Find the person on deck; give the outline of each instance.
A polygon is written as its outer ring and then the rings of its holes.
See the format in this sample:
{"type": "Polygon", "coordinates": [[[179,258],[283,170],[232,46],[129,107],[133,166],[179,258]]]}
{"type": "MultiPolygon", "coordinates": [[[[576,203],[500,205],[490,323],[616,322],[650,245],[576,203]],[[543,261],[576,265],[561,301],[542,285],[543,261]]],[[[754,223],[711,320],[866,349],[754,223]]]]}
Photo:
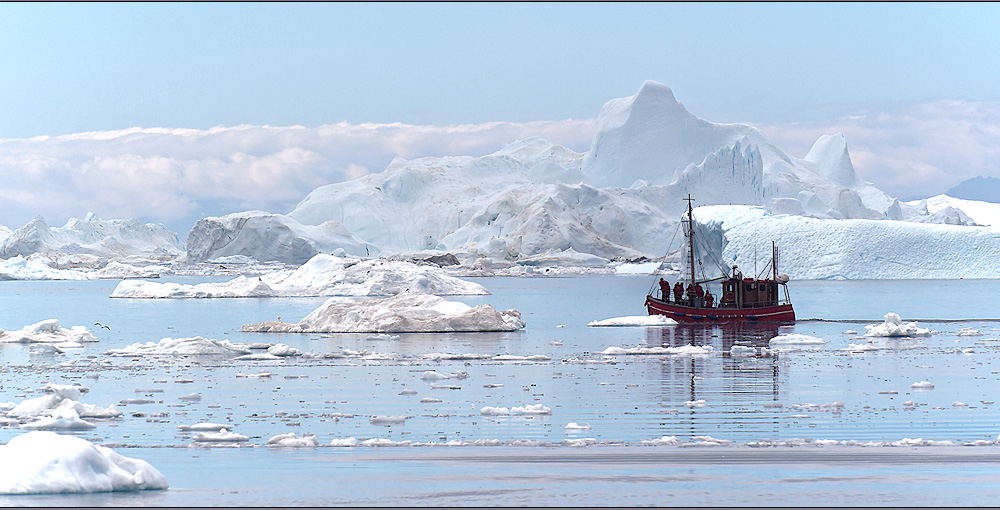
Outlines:
{"type": "Polygon", "coordinates": [[[695,284],[694,288],[695,296],[698,298],[704,298],[704,290],[700,284],[695,284]]]}
{"type": "Polygon", "coordinates": [[[659,283],[660,288],[661,292],[661,296],[664,301],[668,301],[670,296],[670,288],[669,283],[662,278],[660,278],[659,283]]]}
{"type": "Polygon", "coordinates": [[[711,308],[713,305],[714,297],[711,293],[710,291],[706,291],[704,296],[705,306],[711,308]]]}
{"type": "Polygon", "coordinates": [[[682,298],[684,290],[683,286],[679,280],[673,287],[673,291],[675,300],[675,302],[680,302],[682,298]]]}

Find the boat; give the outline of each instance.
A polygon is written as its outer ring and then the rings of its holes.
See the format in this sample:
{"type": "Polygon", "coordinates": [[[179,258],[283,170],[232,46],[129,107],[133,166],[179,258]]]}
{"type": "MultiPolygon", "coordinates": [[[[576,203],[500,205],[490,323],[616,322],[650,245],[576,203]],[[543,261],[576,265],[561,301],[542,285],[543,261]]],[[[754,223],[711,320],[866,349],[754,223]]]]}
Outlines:
{"type": "Polygon", "coordinates": [[[645,304],[649,315],[663,315],[682,323],[772,322],[791,323],[795,321],[795,315],[789,296],[787,286],[789,279],[786,274],[779,274],[777,268],[778,250],[773,240],[769,278],[760,278],[768,269],[752,277],[745,277],[735,264],[729,269],[720,266],[724,275],[718,278],[697,279],[695,269],[695,240],[692,199],[688,194],[686,217],[681,221],[685,226],[685,236],[688,248],[688,273],[689,277],[686,288],[680,279],[671,287],[664,278],[659,278],[659,290],[655,282],[646,297],[645,304]],[[714,282],[721,283],[720,293],[713,295],[708,285],[714,282]],[[720,296],[717,302],[715,296],[720,296]]]}

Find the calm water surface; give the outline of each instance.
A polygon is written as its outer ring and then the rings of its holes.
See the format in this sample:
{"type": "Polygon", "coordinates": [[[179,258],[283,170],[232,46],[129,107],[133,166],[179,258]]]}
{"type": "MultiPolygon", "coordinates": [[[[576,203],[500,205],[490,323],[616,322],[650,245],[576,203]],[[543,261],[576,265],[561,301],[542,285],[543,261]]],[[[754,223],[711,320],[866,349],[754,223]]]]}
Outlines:
{"type": "MultiPolygon", "coordinates": [[[[403,334],[396,340],[375,340],[369,335],[274,335],[241,333],[241,324],[277,319],[298,320],[323,302],[322,298],[131,300],[107,298],[118,281],[66,282],[0,282],[0,328],[11,330],[53,317],[65,326],[86,325],[101,341],[62,355],[35,355],[24,345],[0,345],[0,401],[21,402],[47,382],[82,384],[90,389],[80,401],[101,406],[116,404],[126,414],[115,420],[94,420],[97,429],[75,434],[150,462],[167,476],[172,489],[134,494],[0,498],[0,504],[71,505],[577,505],[816,504],[815,493],[841,495],[845,504],[987,504],[996,487],[996,447],[867,447],[863,452],[893,450],[883,462],[859,462],[847,446],[750,448],[746,445],[788,440],[897,441],[904,438],[965,443],[996,440],[999,430],[1000,312],[995,304],[1000,282],[992,280],[791,282],[791,293],[800,322],[788,327],[742,327],[592,328],[589,321],[644,313],[643,299],[654,279],[645,275],[555,278],[480,278],[493,295],[448,299],[520,310],[528,326],[518,333],[403,334]],[[240,362],[227,357],[111,357],[105,351],[139,342],[196,336],[237,341],[285,343],[304,352],[338,354],[336,358],[240,362]],[[272,436],[288,432],[316,434],[321,444],[349,437],[423,443],[488,440],[547,446],[274,449],[262,446],[272,436]],[[931,337],[878,342],[879,351],[851,352],[850,344],[865,344],[864,325],[879,323],[888,311],[935,331],[931,337]],[[228,423],[251,440],[239,447],[198,445],[176,426],[205,421],[228,423]],[[601,355],[608,346],[712,345],[709,356],[601,355]],[[759,354],[774,335],[796,333],[824,339],[824,344],[759,354]],[[533,404],[550,407],[551,416],[481,416],[483,406],[510,407],[533,404]],[[542,356],[548,359],[502,361],[479,359],[434,361],[432,354],[542,356]],[[708,436],[735,444],[718,447],[641,446],[665,435],[691,446],[708,436]],[[469,378],[440,381],[457,389],[435,388],[420,377],[428,369],[447,374],[464,369],[469,378]],[[407,416],[402,425],[372,425],[369,418],[382,415],[407,416]],[[733,345],[759,348],[756,356],[729,356],[733,345]],[[818,465],[797,457],[802,450],[830,457],[818,465]],[[585,438],[601,443],[583,448],[564,446],[566,440],[585,438]],[[948,483],[951,489],[928,494],[928,482],[948,483]],[[721,452],[745,456],[739,464],[716,456],[721,452]],[[932,381],[934,390],[911,390],[917,381],[932,381]],[[184,402],[177,397],[198,392],[201,402],[184,402]],[[565,429],[570,422],[591,427],[578,432],[565,429]],[[269,378],[241,377],[270,370],[269,378]],[[136,398],[153,401],[146,404],[121,403],[136,398]]],[[[0,440],[7,441],[22,431],[0,427],[0,440]]],[[[164,281],[198,282],[206,279],[176,277],[164,281]]]]}

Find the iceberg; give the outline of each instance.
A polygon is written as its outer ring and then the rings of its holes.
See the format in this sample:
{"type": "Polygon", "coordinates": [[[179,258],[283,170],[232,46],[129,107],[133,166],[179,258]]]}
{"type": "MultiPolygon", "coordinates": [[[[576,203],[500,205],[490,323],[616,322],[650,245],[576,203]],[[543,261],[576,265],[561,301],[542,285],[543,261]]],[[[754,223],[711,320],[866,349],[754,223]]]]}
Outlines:
{"type": "Polygon", "coordinates": [[[109,448],[95,445],[82,438],[45,431],[34,431],[13,438],[5,445],[0,446],[0,458],[5,459],[0,465],[0,494],[48,494],[151,490],[168,488],[168,482],[162,474],[145,461],[122,456],[109,448]]]}
{"type": "Polygon", "coordinates": [[[473,307],[459,302],[448,301],[438,296],[422,294],[401,294],[393,297],[373,300],[331,298],[296,324],[273,321],[243,325],[242,332],[318,333],[374,333],[514,331],[524,328],[525,324],[517,310],[498,311],[488,304],[473,307]]]}
{"type": "Polygon", "coordinates": [[[110,296],[116,298],[222,298],[290,296],[390,296],[406,292],[442,295],[485,295],[489,293],[483,286],[454,277],[439,267],[392,260],[359,260],[319,254],[297,269],[274,272],[256,277],[241,276],[227,282],[188,285],[168,282],[150,282],[142,280],[128,280],[120,282],[110,296]]]}

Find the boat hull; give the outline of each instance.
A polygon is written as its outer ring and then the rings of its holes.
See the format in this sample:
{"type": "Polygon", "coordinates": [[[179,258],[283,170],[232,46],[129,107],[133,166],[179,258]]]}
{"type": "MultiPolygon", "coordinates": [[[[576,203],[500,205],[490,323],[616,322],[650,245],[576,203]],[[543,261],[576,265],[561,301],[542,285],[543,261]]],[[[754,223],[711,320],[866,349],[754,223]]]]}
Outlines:
{"type": "Polygon", "coordinates": [[[647,296],[645,304],[649,315],[663,315],[683,323],[714,323],[737,322],[795,322],[794,310],[790,304],[751,308],[701,308],[681,305],[665,302],[652,296],[647,296]]]}

